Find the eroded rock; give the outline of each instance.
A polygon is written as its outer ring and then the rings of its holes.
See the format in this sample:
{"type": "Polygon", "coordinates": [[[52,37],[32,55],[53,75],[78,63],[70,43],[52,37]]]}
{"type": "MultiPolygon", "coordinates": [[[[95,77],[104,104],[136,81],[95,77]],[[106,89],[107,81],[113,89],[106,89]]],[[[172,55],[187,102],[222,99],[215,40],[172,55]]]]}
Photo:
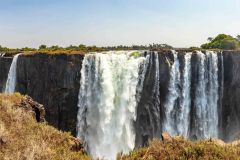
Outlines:
{"type": "Polygon", "coordinates": [[[31,113],[35,118],[37,122],[45,122],[45,110],[43,105],[39,103],[34,101],[31,97],[27,96],[20,102],[22,103],[18,104],[17,103],[17,107],[19,107],[23,108],[27,111],[31,113]]]}
{"type": "Polygon", "coordinates": [[[172,141],[172,138],[169,133],[165,132],[164,131],[161,135],[162,139],[164,142],[171,141],[172,141]]]}

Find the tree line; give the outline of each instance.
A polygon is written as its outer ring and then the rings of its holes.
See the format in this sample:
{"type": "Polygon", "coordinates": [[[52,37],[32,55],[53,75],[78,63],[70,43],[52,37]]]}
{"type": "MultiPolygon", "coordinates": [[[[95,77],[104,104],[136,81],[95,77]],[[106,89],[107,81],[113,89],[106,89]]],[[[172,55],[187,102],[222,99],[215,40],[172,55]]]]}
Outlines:
{"type": "MultiPolygon", "coordinates": [[[[170,45],[166,44],[158,44],[152,43],[154,44],[144,45],[136,45],[128,46],[124,45],[114,46],[101,47],[93,46],[88,46],[83,44],[77,45],[71,45],[67,47],[62,47],[57,45],[49,46],[45,45],[41,45],[37,48],[31,48],[27,47],[21,48],[12,48],[2,47],[0,44],[0,52],[10,53],[23,52],[37,52],[58,53],[63,53],[80,52],[84,52],[82,53],[89,52],[96,52],[114,50],[153,50],[168,49],[172,49],[174,48],[170,45]]],[[[240,34],[235,37],[225,34],[220,34],[215,37],[209,37],[208,40],[210,42],[201,45],[201,48],[197,47],[190,47],[190,49],[213,49],[234,50],[240,50],[240,34]]]]}
{"type": "Polygon", "coordinates": [[[172,49],[173,47],[167,44],[157,44],[141,45],[137,45],[127,46],[123,45],[115,46],[99,47],[95,46],[88,46],[81,44],[79,45],[71,45],[67,47],[62,47],[57,45],[49,46],[45,45],[41,45],[37,48],[31,48],[27,47],[21,48],[14,48],[14,49],[0,46],[0,52],[96,52],[100,51],[119,50],[149,50],[168,49],[172,49]]]}

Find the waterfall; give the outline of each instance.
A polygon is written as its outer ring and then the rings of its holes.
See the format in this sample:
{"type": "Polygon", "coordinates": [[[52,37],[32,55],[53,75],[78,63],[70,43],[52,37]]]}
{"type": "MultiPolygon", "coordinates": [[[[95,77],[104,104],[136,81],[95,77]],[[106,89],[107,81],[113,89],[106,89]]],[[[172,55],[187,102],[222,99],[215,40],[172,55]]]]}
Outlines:
{"type": "Polygon", "coordinates": [[[177,125],[177,128],[178,134],[185,136],[183,137],[188,137],[189,135],[190,116],[191,99],[190,95],[191,85],[191,59],[192,53],[186,53],[184,56],[184,62],[183,77],[182,88],[182,92],[180,100],[179,112],[179,116],[177,118],[178,123],[179,121],[179,125],[177,125]]]}
{"type": "Polygon", "coordinates": [[[138,83],[141,88],[143,83],[140,79],[144,77],[144,70],[147,64],[147,58],[143,57],[135,57],[131,56],[131,52],[109,52],[105,53],[87,54],[84,58],[81,71],[81,78],[79,96],[79,101],[78,105],[79,109],[78,115],[77,136],[87,143],[87,149],[94,158],[99,157],[103,157],[109,159],[115,159],[117,153],[121,152],[121,151],[125,153],[134,148],[135,144],[135,133],[133,123],[136,119],[137,92],[141,92],[141,89],[137,89],[138,83]],[[143,71],[140,71],[142,67],[143,71]]]}
{"type": "Polygon", "coordinates": [[[170,78],[168,90],[169,92],[167,96],[167,100],[165,104],[164,103],[165,109],[165,113],[166,119],[164,125],[164,130],[171,134],[172,135],[182,135],[186,137],[188,136],[189,129],[190,113],[190,90],[191,70],[191,66],[190,62],[192,53],[186,53],[184,56],[183,80],[181,81],[180,65],[177,54],[174,50],[173,52],[174,60],[170,70],[170,78]],[[182,90],[181,91],[180,86],[182,86],[182,90]]]}
{"type": "Polygon", "coordinates": [[[154,98],[153,98],[155,101],[155,108],[157,108],[157,113],[156,113],[158,118],[156,119],[160,120],[159,114],[160,112],[160,98],[159,100],[160,96],[160,73],[159,64],[159,60],[158,53],[156,52],[154,53],[155,57],[155,81],[153,93],[154,98]]]}
{"type": "Polygon", "coordinates": [[[17,68],[17,61],[20,54],[16,54],[13,59],[10,67],[7,80],[5,88],[5,91],[3,92],[8,93],[14,93],[16,84],[16,78],[17,74],[16,76],[17,68]]]}
{"type": "Polygon", "coordinates": [[[166,102],[164,103],[165,115],[165,119],[163,123],[163,130],[173,135],[181,135],[185,137],[190,138],[194,135],[198,139],[208,138],[213,137],[218,137],[218,115],[219,97],[222,93],[219,87],[222,86],[223,81],[219,81],[218,58],[218,54],[209,50],[205,54],[200,51],[196,53],[197,57],[197,63],[192,65],[196,65],[197,70],[196,77],[196,84],[191,84],[191,75],[192,71],[191,62],[191,58],[193,53],[188,53],[184,54],[183,67],[182,72],[180,68],[180,63],[177,52],[173,51],[173,62],[170,68],[170,77],[168,89],[168,93],[166,97],[166,102]],[[194,99],[191,99],[191,87],[196,87],[194,88],[195,94],[194,99]],[[193,125],[190,132],[190,127],[191,119],[193,120],[193,125]],[[192,100],[193,104],[190,104],[192,100]],[[190,113],[192,109],[193,113],[190,113]],[[190,134],[191,130],[192,131],[191,136],[190,134]]]}
{"type": "MultiPolygon", "coordinates": [[[[219,136],[218,129],[219,118],[218,115],[223,89],[223,59],[222,55],[212,51],[179,54],[175,51],[172,51],[173,58],[171,60],[167,58],[168,66],[160,63],[161,58],[157,52],[152,52],[144,57],[140,56],[136,57],[136,53],[128,51],[124,52],[116,52],[111,52],[86,54],[82,64],[78,106],[79,108],[78,114],[77,135],[80,138],[86,143],[85,147],[94,158],[99,157],[103,157],[109,159],[114,159],[117,153],[121,152],[125,153],[137,146],[141,146],[148,138],[159,137],[162,131],[166,131],[172,135],[181,135],[187,138],[194,138],[201,139],[219,136]],[[169,78],[163,77],[163,82],[168,82],[166,95],[161,95],[164,101],[160,103],[160,89],[161,76],[160,78],[161,64],[164,67],[169,67],[169,78]]],[[[170,57],[166,53],[165,57],[170,57]]]]}
{"type": "Polygon", "coordinates": [[[171,65],[170,74],[170,78],[169,82],[168,91],[167,100],[164,105],[166,119],[163,126],[164,130],[168,132],[168,133],[172,135],[176,135],[177,133],[177,131],[175,125],[179,122],[175,122],[176,108],[176,102],[180,95],[178,86],[180,82],[179,62],[178,59],[177,54],[174,50],[173,52],[172,50],[174,59],[173,60],[173,64],[171,65]]]}
{"type": "Polygon", "coordinates": [[[203,138],[218,137],[218,110],[219,90],[218,69],[218,58],[217,53],[211,51],[207,51],[206,54],[199,52],[197,54],[199,59],[198,74],[197,89],[196,87],[195,95],[194,106],[196,114],[195,121],[196,126],[195,135],[199,138],[203,138]]]}

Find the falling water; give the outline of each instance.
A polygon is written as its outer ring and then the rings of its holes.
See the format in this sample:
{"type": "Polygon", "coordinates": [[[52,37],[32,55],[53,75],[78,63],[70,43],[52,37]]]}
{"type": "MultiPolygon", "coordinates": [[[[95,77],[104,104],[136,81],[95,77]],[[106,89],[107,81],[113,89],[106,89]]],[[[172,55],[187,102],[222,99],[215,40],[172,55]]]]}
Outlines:
{"type": "Polygon", "coordinates": [[[183,80],[181,82],[181,77],[180,66],[177,54],[175,51],[173,51],[174,61],[171,67],[170,73],[169,92],[167,97],[167,101],[164,106],[165,106],[165,110],[166,118],[164,125],[164,129],[172,135],[182,135],[186,137],[188,136],[189,129],[190,115],[190,106],[191,98],[190,100],[191,70],[191,64],[190,62],[192,53],[186,53],[184,56],[183,80]],[[182,86],[182,90],[181,90],[179,86],[182,86]]]}
{"type": "Polygon", "coordinates": [[[218,137],[218,108],[222,94],[223,81],[219,77],[223,78],[223,73],[220,73],[218,67],[222,67],[221,71],[223,72],[222,53],[220,58],[216,52],[207,51],[206,53],[199,52],[195,53],[186,53],[180,56],[176,51],[172,51],[173,59],[171,63],[169,62],[169,76],[168,91],[162,106],[160,102],[160,84],[161,80],[160,73],[160,66],[158,54],[154,52],[149,54],[145,57],[137,57],[131,56],[132,52],[112,52],[91,54],[87,54],[84,58],[81,73],[81,87],[79,93],[79,100],[78,105],[79,109],[78,116],[78,137],[86,142],[86,147],[93,157],[104,157],[108,159],[114,159],[117,153],[122,152],[126,153],[135,147],[135,140],[136,136],[134,123],[137,117],[137,106],[143,108],[146,113],[142,116],[147,116],[146,119],[136,121],[138,126],[136,131],[140,131],[137,135],[137,144],[145,142],[141,138],[145,136],[158,136],[162,131],[166,131],[173,135],[182,135],[188,138],[196,137],[198,139],[213,137],[218,137]],[[145,84],[150,82],[148,78],[153,78],[151,85],[145,84]],[[165,118],[159,116],[163,110],[165,118]],[[150,127],[144,125],[149,123],[150,127]],[[150,122],[143,122],[147,119],[150,122]],[[148,97],[147,102],[144,98],[148,97]],[[143,128],[148,131],[142,131],[143,128]]]}
{"type": "Polygon", "coordinates": [[[218,54],[214,52],[208,51],[205,54],[201,52],[196,52],[198,59],[196,64],[197,66],[197,83],[194,90],[195,90],[193,102],[193,105],[191,105],[191,86],[192,88],[191,79],[191,61],[192,53],[186,53],[184,56],[184,65],[182,73],[180,70],[180,64],[177,53],[173,50],[173,57],[174,55],[173,63],[170,67],[170,77],[168,89],[168,94],[164,106],[165,110],[164,131],[168,132],[172,135],[182,135],[186,137],[190,138],[190,119],[193,119],[194,123],[194,129],[192,129],[192,135],[199,139],[203,138],[218,137],[218,103],[220,92],[219,92],[218,63],[218,54]],[[193,109],[194,113],[192,116],[189,112],[193,109]]]}
{"type": "Polygon", "coordinates": [[[130,56],[131,52],[109,52],[105,54],[103,53],[90,54],[86,55],[83,61],[81,73],[81,87],[79,93],[79,101],[78,108],[79,106],[78,119],[78,136],[87,143],[87,148],[93,157],[104,157],[108,159],[114,159],[117,153],[121,152],[121,151],[125,153],[134,148],[135,144],[135,134],[133,124],[136,118],[137,95],[137,86],[139,82],[139,79],[144,76],[139,75],[141,66],[145,66],[147,62],[147,58],[143,57],[139,57],[137,58],[130,56]]]}
{"type": "Polygon", "coordinates": [[[15,91],[16,81],[16,77],[17,65],[17,61],[20,54],[16,54],[13,59],[12,61],[8,75],[7,82],[6,81],[5,91],[3,92],[8,93],[13,93],[15,91]]]}
{"type": "Polygon", "coordinates": [[[205,54],[201,52],[198,52],[199,61],[200,61],[198,68],[198,73],[199,79],[198,79],[194,102],[195,102],[194,106],[196,114],[195,123],[197,127],[195,131],[195,135],[199,138],[203,138],[218,137],[218,107],[219,91],[218,70],[218,60],[217,53],[211,52],[213,51],[209,51],[205,54]]]}
{"type": "Polygon", "coordinates": [[[182,88],[182,92],[180,100],[179,113],[176,121],[180,123],[177,125],[177,131],[179,135],[183,135],[184,137],[188,137],[189,135],[190,114],[191,100],[190,94],[191,84],[191,59],[192,53],[186,53],[184,56],[184,62],[183,77],[182,88]]]}
{"type": "Polygon", "coordinates": [[[173,57],[174,55],[173,63],[171,66],[170,73],[170,77],[168,91],[167,100],[165,104],[164,105],[165,109],[165,113],[166,119],[163,126],[165,131],[166,131],[172,135],[176,135],[177,133],[176,126],[178,122],[175,121],[175,116],[177,113],[176,107],[178,107],[176,103],[176,102],[180,95],[180,91],[178,87],[178,86],[180,82],[179,62],[178,59],[177,54],[174,50],[173,52],[173,57]]]}
{"type": "MultiPolygon", "coordinates": [[[[159,64],[159,60],[158,53],[157,52],[153,53],[155,54],[155,81],[153,93],[154,98],[153,98],[155,101],[155,107],[157,108],[157,112],[156,114],[159,115],[158,113],[160,113],[160,98],[159,100],[160,96],[160,73],[159,64]]],[[[160,120],[160,117],[157,118],[160,120]]]]}

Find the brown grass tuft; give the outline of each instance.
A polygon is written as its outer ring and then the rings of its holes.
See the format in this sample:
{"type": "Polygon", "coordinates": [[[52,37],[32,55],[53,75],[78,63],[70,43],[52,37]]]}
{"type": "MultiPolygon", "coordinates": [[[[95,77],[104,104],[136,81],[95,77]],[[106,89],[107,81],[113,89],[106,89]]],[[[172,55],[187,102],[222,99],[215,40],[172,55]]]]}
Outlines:
{"type": "Polygon", "coordinates": [[[240,159],[240,147],[238,146],[228,145],[222,146],[210,140],[192,142],[184,139],[182,138],[177,138],[167,142],[163,142],[159,140],[155,139],[149,143],[149,146],[144,148],[136,149],[127,155],[123,155],[119,154],[117,159],[120,160],[165,160],[180,159],[184,160],[186,159],[195,160],[199,159],[204,160],[220,159],[225,160],[235,160],[240,159]]]}
{"type": "Polygon", "coordinates": [[[0,94],[0,159],[3,160],[67,160],[88,160],[90,159],[86,154],[81,151],[75,151],[71,150],[71,143],[69,143],[73,137],[68,133],[63,132],[59,131],[52,127],[44,123],[37,123],[31,114],[29,114],[21,108],[17,108],[16,105],[20,103],[25,97],[18,94],[10,95],[0,94]]]}

